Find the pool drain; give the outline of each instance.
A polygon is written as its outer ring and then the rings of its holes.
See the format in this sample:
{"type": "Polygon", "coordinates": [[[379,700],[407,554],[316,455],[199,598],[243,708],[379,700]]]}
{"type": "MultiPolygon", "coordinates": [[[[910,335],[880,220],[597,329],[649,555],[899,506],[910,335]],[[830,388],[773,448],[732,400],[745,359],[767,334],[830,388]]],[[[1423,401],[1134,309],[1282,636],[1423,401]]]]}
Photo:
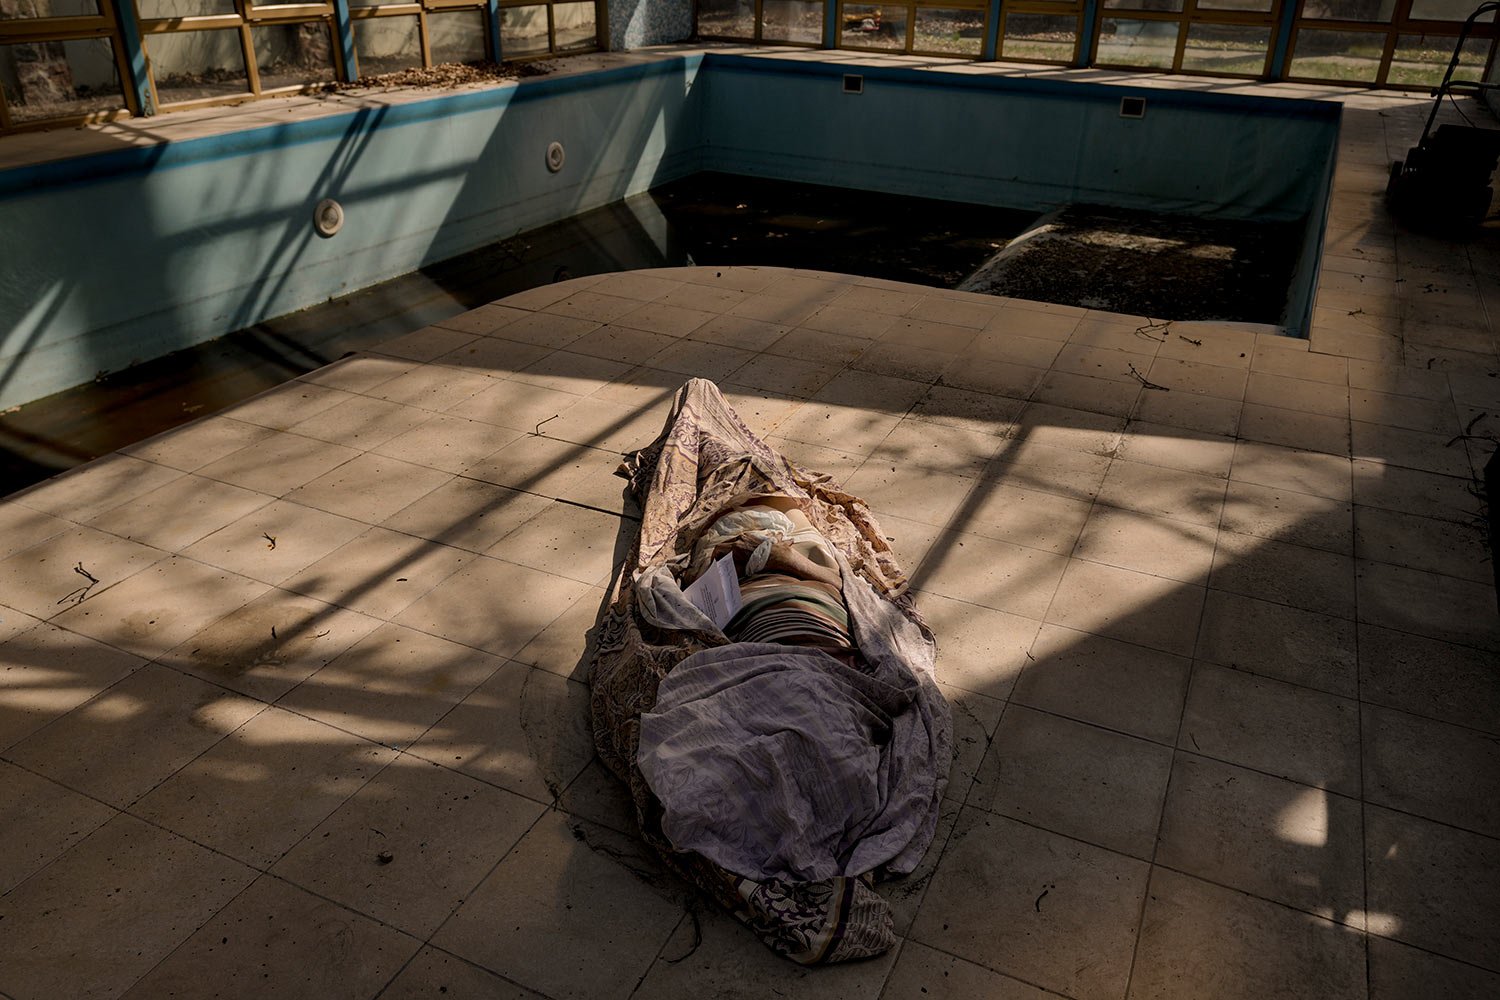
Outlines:
{"type": "Polygon", "coordinates": [[[317,205],[314,212],[313,221],[314,227],[319,236],[326,238],[334,236],[340,231],[344,223],[345,216],[341,205],[333,199],[323,199],[317,205]]]}
{"type": "Polygon", "coordinates": [[[546,149],[546,164],[549,171],[555,173],[561,170],[565,162],[565,150],[560,142],[554,141],[549,144],[546,149]]]}

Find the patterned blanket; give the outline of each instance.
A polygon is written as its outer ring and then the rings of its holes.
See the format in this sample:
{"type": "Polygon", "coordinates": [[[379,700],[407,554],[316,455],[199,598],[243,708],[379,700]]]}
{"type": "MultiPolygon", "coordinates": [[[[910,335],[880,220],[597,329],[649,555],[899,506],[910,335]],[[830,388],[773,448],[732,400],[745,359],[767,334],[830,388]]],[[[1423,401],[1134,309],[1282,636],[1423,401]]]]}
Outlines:
{"type": "Polygon", "coordinates": [[[863,502],[789,462],[747,429],[711,382],[694,378],[678,392],[663,434],[621,467],[644,512],[639,532],[616,576],[590,668],[594,740],[602,760],[630,789],[643,837],[673,870],[721,904],[777,952],[804,965],[844,961],[883,953],[894,944],[890,907],[872,888],[877,878],[911,872],[932,840],[952,753],[951,718],[934,679],[935,642],[905,592],[907,582],[885,538],[863,502]],[[852,635],[861,655],[858,670],[818,650],[732,641],[682,595],[680,579],[699,536],[724,513],[766,495],[790,497],[837,552],[852,635]],[[658,779],[665,803],[642,771],[643,753],[654,772],[669,768],[681,752],[694,756],[732,795],[738,819],[759,808],[800,829],[775,852],[735,832],[735,815],[718,824],[703,822],[722,802],[706,802],[702,781],[658,779]],[[798,769],[817,778],[802,789],[777,786],[756,791],[762,772],[755,756],[732,753],[747,728],[759,732],[793,705],[792,687],[803,694],[800,718],[787,717],[784,728],[797,733],[798,769]],[[681,831],[700,848],[690,850],[667,835],[666,827],[681,831]],[[735,787],[739,773],[754,780],[735,787]]]}

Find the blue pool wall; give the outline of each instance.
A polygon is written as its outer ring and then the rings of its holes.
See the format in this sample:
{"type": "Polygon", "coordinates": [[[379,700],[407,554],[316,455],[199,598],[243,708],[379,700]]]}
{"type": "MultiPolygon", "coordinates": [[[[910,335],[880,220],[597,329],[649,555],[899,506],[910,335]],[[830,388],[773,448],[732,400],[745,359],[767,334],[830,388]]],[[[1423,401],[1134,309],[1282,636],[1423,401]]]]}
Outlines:
{"type": "Polygon", "coordinates": [[[121,368],[317,303],[705,169],[1044,211],[1073,200],[1233,217],[1310,220],[1286,326],[1305,331],[1338,124],[1336,104],[881,68],[864,69],[864,94],[842,93],[844,65],[709,53],[680,56],[147,147],[137,147],[0,171],[0,408],[28,401],[121,368]],[[348,218],[332,240],[313,233],[312,208],[326,196],[341,201],[348,218]],[[1147,115],[1138,121],[1118,117],[1120,96],[1146,97],[1147,115]],[[563,143],[568,157],[560,173],[547,171],[544,149],[553,139],[563,143]]]}

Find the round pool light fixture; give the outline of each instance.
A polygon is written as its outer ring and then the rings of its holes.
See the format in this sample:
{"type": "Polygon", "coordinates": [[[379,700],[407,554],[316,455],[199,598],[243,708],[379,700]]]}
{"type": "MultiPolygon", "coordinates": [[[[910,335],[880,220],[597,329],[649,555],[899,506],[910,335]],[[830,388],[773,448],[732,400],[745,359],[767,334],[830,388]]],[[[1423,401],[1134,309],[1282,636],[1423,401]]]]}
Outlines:
{"type": "Polygon", "coordinates": [[[564,148],[560,142],[554,140],[546,147],[545,161],[548,170],[553,173],[557,173],[563,168],[566,156],[564,148]]]}
{"type": "Polygon", "coordinates": [[[345,220],[345,215],[342,207],[336,200],[325,198],[318,203],[313,214],[313,226],[320,237],[329,238],[335,235],[341,230],[345,220]]]}

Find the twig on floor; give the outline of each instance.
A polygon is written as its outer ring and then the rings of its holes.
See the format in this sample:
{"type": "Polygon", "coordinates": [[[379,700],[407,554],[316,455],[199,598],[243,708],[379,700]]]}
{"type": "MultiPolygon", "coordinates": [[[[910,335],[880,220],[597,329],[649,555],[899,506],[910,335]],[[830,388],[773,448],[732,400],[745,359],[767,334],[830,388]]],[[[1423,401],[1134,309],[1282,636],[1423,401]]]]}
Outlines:
{"type": "Polygon", "coordinates": [[[1446,443],[1445,447],[1449,447],[1462,440],[1486,440],[1495,443],[1496,439],[1488,435],[1476,435],[1472,433],[1475,426],[1488,415],[1487,412],[1481,412],[1472,419],[1461,433],[1457,434],[1446,443]]]}
{"type": "Polygon", "coordinates": [[[534,432],[534,436],[540,436],[542,426],[551,421],[558,418],[561,414],[555,414],[540,421],[535,425],[534,432]]]}
{"type": "Polygon", "coordinates": [[[662,958],[669,964],[677,964],[692,956],[703,943],[703,935],[699,916],[695,906],[690,906],[686,908],[687,915],[692,919],[694,939],[689,949],[682,955],[676,958],[662,958]]]}
{"type": "Polygon", "coordinates": [[[92,589],[99,583],[98,579],[85,569],[79,561],[75,566],[73,571],[88,581],[86,585],[70,592],[56,602],[59,605],[72,601],[74,604],[79,604],[86,599],[92,589]]]}
{"type": "Polygon", "coordinates": [[[1187,337],[1184,335],[1178,334],[1179,338],[1195,346],[1202,347],[1202,340],[1187,337]]]}
{"type": "Polygon", "coordinates": [[[1349,311],[1348,310],[1347,315],[1351,317],[1358,315],[1363,314],[1364,310],[1360,307],[1357,308],[1349,311]]]}
{"type": "Polygon", "coordinates": [[[1146,324],[1136,329],[1135,334],[1164,343],[1172,321],[1154,321],[1148,315],[1146,324]],[[1156,336],[1159,332],[1160,336],[1156,336]]]}
{"type": "Polygon", "coordinates": [[[1153,390],[1166,391],[1170,391],[1168,387],[1151,382],[1138,371],[1132,363],[1128,363],[1129,373],[1137,379],[1144,388],[1153,390]]]}
{"type": "Polygon", "coordinates": [[[263,536],[268,542],[268,548],[274,551],[277,544],[276,538],[268,533],[263,532],[263,536]]]}

